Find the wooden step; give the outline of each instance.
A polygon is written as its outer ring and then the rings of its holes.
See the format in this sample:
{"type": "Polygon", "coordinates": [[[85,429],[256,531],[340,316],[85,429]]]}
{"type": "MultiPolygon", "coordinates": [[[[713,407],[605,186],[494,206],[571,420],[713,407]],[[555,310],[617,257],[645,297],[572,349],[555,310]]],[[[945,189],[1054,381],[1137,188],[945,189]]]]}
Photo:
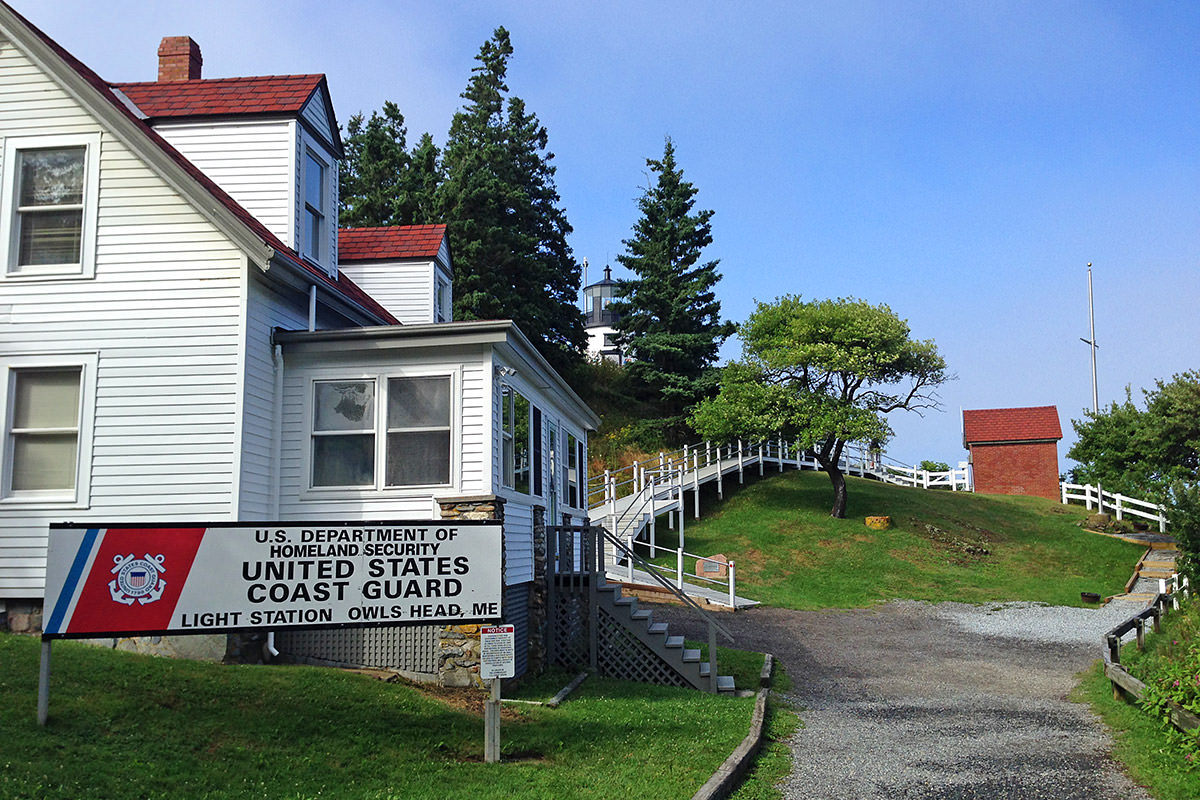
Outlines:
{"type": "MultiPolygon", "coordinates": [[[[697,649],[683,649],[682,659],[684,663],[698,663],[701,659],[701,650],[697,649]]],[[[708,665],[706,661],[704,665],[708,665]]]]}
{"type": "Polygon", "coordinates": [[[684,637],[681,635],[673,635],[666,638],[665,645],[668,648],[683,648],[684,644],[684,637]]]}
{"type": "Polygon", "coordinates": [[[666,634],[669,629],[668,623],[657,622],[659,623],[651,623],[648,627],[648,632],[652,634],[666,634]]]}
{"type": "Polygon", "coordinates": [[[736,689],[733,677],[731,676],[718,676],[717,682],[719,692],[734,692],[736,689]]]}

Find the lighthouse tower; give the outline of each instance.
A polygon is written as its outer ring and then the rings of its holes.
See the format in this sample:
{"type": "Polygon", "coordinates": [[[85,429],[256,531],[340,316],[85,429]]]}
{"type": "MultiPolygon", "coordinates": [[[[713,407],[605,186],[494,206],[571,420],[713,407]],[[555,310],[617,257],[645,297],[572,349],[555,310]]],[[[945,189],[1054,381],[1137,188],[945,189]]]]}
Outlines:
{"type": "Polygon", "coordinates": [[[615,299],[617,282],[611,278],[611,267],[605,266],[603,279],[584,288],[583,292],[585,300],[585,326],[588,336],[587,351],[589,358],[611,360],[623,365],[625,358],[623,350],[617,343],[615,325],[618,319],[617,314],[609,307],[615,299]]]}

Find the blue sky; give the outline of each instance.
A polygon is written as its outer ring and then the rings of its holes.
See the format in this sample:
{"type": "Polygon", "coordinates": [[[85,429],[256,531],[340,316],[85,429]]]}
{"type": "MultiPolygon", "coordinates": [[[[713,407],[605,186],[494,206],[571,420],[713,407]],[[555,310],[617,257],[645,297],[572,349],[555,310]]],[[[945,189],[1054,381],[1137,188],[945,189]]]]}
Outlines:
{"type": "Polygon", "coordinates": [[[665,135],[673,137],[684,174],[699,187],[699,205],[714,210],[714,242],[705,256],[720,260],[722,312],[739,322],[761,301],[789,292],[812,298],[851,296],[889,305],[910,324],[915,337],[935,339],[958,378],[940,391],[945,412],[895,416],[890,455],[904,462],[963,460],[959,409],[1055,404],[1066,434],[1059,460],[1072,439],[1069,422],[1091,404],[1087,292],[1086,263],[1093,262],[1101,405],[1200,364],[1200,4],[1182,2],[626,2],[582,3],[512,2],[155,2],[140,0],[15,2],[17,9],[109,81],[152,80],[161,36],[189,34],[202,45],[205,77],[326,72],[340,121],[395,100],[407,118],[411,142],[425,130],[442,142],[480,45],[498,24],[509,28],[515,49],[507,83],[547,127],[576,256],[589,259],[591,280],[618,255],[636,217],[636,199],[647,180],[645,158],[661,155],[665,135]]]}

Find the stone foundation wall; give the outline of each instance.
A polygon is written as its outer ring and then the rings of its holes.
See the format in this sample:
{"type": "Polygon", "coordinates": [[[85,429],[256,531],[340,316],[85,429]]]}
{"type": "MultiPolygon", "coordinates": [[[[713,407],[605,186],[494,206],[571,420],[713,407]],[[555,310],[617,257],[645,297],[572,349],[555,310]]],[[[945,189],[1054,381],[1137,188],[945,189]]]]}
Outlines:
{"type": "MultiPolygon", "coordinates": [[[[480,625],[447,625],[439,632],[437,681],[440,686],[461,688],[468,687],[480,687],[484,685],[479,676],[480,625]]],[[[439,500],[441,518],[445,520],[471,520],[504,521],[504,499],[493,495],[474,497],[448,498],[439,500]]],[[[502,562],[501,567],[501,580],[503,585],[504,571],[502,562]]]]}

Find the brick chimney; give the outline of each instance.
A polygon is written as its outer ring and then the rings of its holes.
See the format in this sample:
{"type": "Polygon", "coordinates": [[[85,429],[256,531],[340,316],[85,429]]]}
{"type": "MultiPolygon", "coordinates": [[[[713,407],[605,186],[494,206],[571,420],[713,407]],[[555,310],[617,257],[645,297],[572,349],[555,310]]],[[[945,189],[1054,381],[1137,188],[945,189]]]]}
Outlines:
{"type": "Polygon", "coordinates": [[[159,82],[190,80],[201,79],[202,57],[199,45],[188,36],[163,37],[157,52],[159,60],[158,77],[159,82]]]}

